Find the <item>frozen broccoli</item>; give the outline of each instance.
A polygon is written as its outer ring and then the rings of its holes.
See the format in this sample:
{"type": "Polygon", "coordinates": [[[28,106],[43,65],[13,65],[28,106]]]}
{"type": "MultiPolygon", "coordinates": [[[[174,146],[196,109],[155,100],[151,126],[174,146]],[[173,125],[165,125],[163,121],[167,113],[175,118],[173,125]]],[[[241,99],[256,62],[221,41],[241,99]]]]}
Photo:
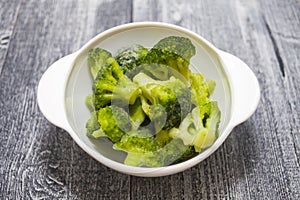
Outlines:
{"type": "Polygon", "coordinates": [[[163,81],[164,80],[168,80],[172,74],[172,72],[175,70],[171,71],[170,69],[173,69],[161,64],[155,64],[151,63],[153,64],[144,64],[139,67],[141,68],[137,68],[137,70],[133,73],[131,74],[135,75],[139,73],[140,72],[142,72],[155,79],[163,81]]]}
{"type": "Polygon", "coordinates": [[[191,146],[187,145],[184,144],[182,140],[178,138],[174,138],[162,148],[161,149],[160,151],[162,155],[164,163],[164,167],[165,166],[172,164],[177,163],[181,160],[187,159],[187,156],[192,156],[196,154],[193,154],[191,146]]]}
{"type": "Polygon", "coordinates": [[[185,145],[189,145],[194,147],[196,152],[200,152],[201,150],[206,148],[210,146],[215,140],[218,136],[218,127],[220,119],[220,112],[216,102],[208,102],[204,107],[204,111],[201,111],[199,106],[194,108],[191,113],[189,113],[179,126],[179,128],[172,128],[169,133],[171,138],[181,138],[185,145]]]}
{"type": "Polygon", "coordinates": [[[96,113],[95,111],[91,113],[91,116],[89,120],[87,121],[86,126],[86,132],[87,136],[93,136],[93,133],[98,130],[100,129],[100,124],[99,126],[97,115],[97,111],[96,113]]]}
{"type": "Polygon", "coordinates": [[[196,154],[195,153],[192,148],[188,146],[183,144],[182,140],[178,139],[174,139],[168,142],[167,144],[162,146],[158,143],[157,138],[154,137],[150,131],[146,129],[141,130],[128,132],[126,135],[124,135],[120,141],[114,144],[114,149],[124,151],[127,153],[124,163],[128,165],[135,166],[160,167],[168,165],[173,163],[177,163],[180,160],[184,159],[188,156],[192,156],[196,154]]]}
{"type": "Polygon", "coordinates": [[[107,107],[100,109],[98,113],[98,121],[101,128],[101,131],[92,135],[95,137],[95,138],[105,136],[109,138],[112,142],[118,142],[126,132],[131,130],[131,123],[129,117],[125,111],[122,108],[114,106],[107,106],[107,107]]]}
{"type": "Polygon", "coordinates": [[[127,155],[124,161],[125,164],[133,166],[158,167],[166,166],[172,164],[177,163],[184,160],[192,157],[197,154],[192,146],[185,145],[181,139],[174,139],[170,141],[162,147],[158,144],[157,139],[148,132],[148,134],[140,134],[146,131],[144,130],[137,132],[130,132],[122,137],[121,141],[114,144],[114,149],[124,151],[128,154],[127,155]]]}
{"type": "Polygon", "coordinates": [[[143,110],[142,105],[140,98],[137,98],[133,105],[129,106],[129,113],[133,128],[133,130],[137,130],[141,125],[144,121],[146,117],[146,116],[143,110]]]}
{"type": "Polygon", "coordinates": [[[120,67],[114,58],[108,58],[106,62],[107,62],[107,66],[103,68],[100,69],[94,82],[93,89],[95,97],[94,101],[96,110],[100,110],[99,109],[108,105],[111,103],[112,94],[120,78],[124,76],[122,71],[120,67]]]}
{"type": "Polygon", "coordinates": [[[85,103],[89,110],[92,112],[95,110],[94,103],[94,94],[88,94],[90,95],[86,96],[85,103]]]}
{"type": "Polygon", "coordinates": [[[202,75],[198,73],[192,73],[190,77],[191,88],[192,98],[192,103],[197,106],[200,105],[204,105],[210,101],[209,97],[212,94],[215,87],[215,82],[210,80],[206,81],[202,75]]]}
{"type": "MultiPolygon", "coordinates": [[[[215,82],[211,80],[205,80],[203,76],[200,74],[193,73],[190,77],[191,87],[192,99],[191,97],[193,105],[200,108],[200,117],[202,121],[203,126],[210,130],[211,132],[213,131],[217,132],[218,124],[215,124],[207,125],[207,121],[210,117],[214,117],[214,116],[218,117],[212,121],[217,122],[220,120],[220,112],[216,102],[211,101],[209,97],[212,94],[215,87],[215,82]]],[[[208,141],[208,136],[206,140],[208,141]]]]}
{"type": "Polygon", "coordinates": [[[183,118],[190,112],[191,106],[191,96],[190,89],[181,81],[172,76],[169,80],[163,81],[156,80],[145,74],[141,72],[134,77],[133,81],[139,85],[141,89],[143,98],[142,99],[142,106],[145,112],[151,119],[150,112],[152,105],[159,104],[163,107],[167,114],[167,119],[164,128],[165,129],[178,126],[183,118]]]}
{"type": "Polygon", "coordinates": [[[155,45],[153,47],[145,58],[144,63],[152,63],[163,64],[168,66],[176,70],[182,74],[186,79],[188,79],[191,72],[190,73],[189,67],[190,59],[194,56],[196,52],[195,47],[189,39],[184,37],[174,36],[170,36],[161,40],[155,45]]]}
{"type": "Polygon", "coordinates": [[[194,157],[198,154],[195,150],[194,146],[185,146],[184,152],[180,155],[180,157],[175,160],[172,164],[175,164],[186,161],[187,160],[194,157]]]}
{"type": "Polygon", "coordinates": [[[115,143],[113,147],[117,150],[121,150],[127,152],[127,155],[125,160],[124,163],[128,165],[135,166],[141,166],[158,167],[163,166],[163,161],[161,156],[160,155],[159,148],[160,148],[157,142],[154,137],[149,130],[145,129],[134,131],[129,132],[125,135],[122,138],[119,142],[115,143]]]}
{"type": "Polygon", "coordinates": [[[120,50],[115,57],[117,61],[121,67],[124,73],[125,74],[129,72],[137,67],[141,64],[145,57],[148,53],[148,49],[147,49],[140,45],[133,45],[133,46],[126,48],[120,50]]]}
{"type": "Polygon", "coordinates": [[[114,98],[120,107],[122,103],[123,104],[134,104],[135,100],[139,95],[140,91],[138,90],[138,86],[131,81],[128,77],[124,75],[120,67],[114,58],[109,58],[107,61],[107,66],[98,72],[98,74],[95,80],[93,89],[95,94],[94,101],[96,110],[111,104],[111,102],[114,98]]]}
{"type": "Polygon", "coordinates": [[[152,125],[151,123],[152,127],[153,133],[157,133],[162,130],[165,126],[167,120],[168,114],[165,107],[164,107],[160,104],[155,104],[150,106],[149,117],[150,121],[151,119],[152,125]]]}
{"type": "Polygon", "coordinates": [[[209,100],[216,83],[206,79],[200,74],[192,73],[189,69],[190,58],[195,55],[195,47],[187,37],[171,36],[161,40],[149,50],[140,45],[135,45],[121,49],[114,58],[111,53],[101,48],[96,48],[89,51],[88,65],[93,79],[93,93],[86,97],[86,104],[92,114],[86,125],[87,136],[94,138],[107,137],[114,143],[113,149],[127,153],[124,163],[128,165],[136,166],[159,167],[184,161],[196,155],[203,150],[211,146],[218,136],[218,128],[220,120],[220,111],[216,102],[209,100]]]}
{"type": "Polygon", "coordinates": [[[158,134],[157,132],[155,136],[157,141],[161,148],[162,147],[163,147],[171,141],[172,139],[169,135],[169,130],[162,130],[158,132],[158,134]]]}
{"type": "Polygon", "coordinates": [[[218,138],[219,134],[218,128],[219,126],[221,114],[220,110],[219,110],[217,102],[213,101],[210,102],[201,107],[200,114],[201,120],[202,118],[203,125],[208,131],[205,141],[202,146],[202,149],[204,149],[212,145],[214,141],[218,138]]]}
{"type": "Polygon", "coordinates": [[[112,57],[111,53],[103,49],[99,48],[94,48],[89,51],[88,62],[88,66],[89,64],[91,74],[93,78],[94,79],[95,79],[98,73],[98,71],[106,67],[107,63],[107,59],[111,57],[112,57]]]}
{"type": "Polygon", "coordinates": [[[130,80],[125,74],[118,82],[112,94],[112,104],[117,105],[123,107],[121,106],[133,105],[136,101],[136,100],[139,96],[141,92],[138,85],[130,80]]]}

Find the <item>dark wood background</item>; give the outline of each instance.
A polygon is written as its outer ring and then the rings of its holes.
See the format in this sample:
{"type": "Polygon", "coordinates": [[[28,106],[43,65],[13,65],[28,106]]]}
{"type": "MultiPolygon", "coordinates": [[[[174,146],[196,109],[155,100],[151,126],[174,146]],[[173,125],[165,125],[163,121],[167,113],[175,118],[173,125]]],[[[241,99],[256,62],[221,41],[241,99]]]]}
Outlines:
{"type": "Polygon", "coordinates": [[[0,199],[243,199],[300,199],[300,40],[300,4],[299,0],[135,0],[56,0],[0,0],[0,199]],[[36,100],[38,82],[47,68],[58,59],[76,50],[97,34],[114,26],[135,21],[161,21],[179,25],[198,33],[218,47],[239,57],[247,63],[258,77],[261,89],[261,99],[256,112],[250,119],[235,128],[220,149],[203,162],[181,173],[169,176],[156,178],[147,178],[135,177],[119,173],[100,164],[81,150],[66,132],[49,123],[40,112],[36,100]]]}

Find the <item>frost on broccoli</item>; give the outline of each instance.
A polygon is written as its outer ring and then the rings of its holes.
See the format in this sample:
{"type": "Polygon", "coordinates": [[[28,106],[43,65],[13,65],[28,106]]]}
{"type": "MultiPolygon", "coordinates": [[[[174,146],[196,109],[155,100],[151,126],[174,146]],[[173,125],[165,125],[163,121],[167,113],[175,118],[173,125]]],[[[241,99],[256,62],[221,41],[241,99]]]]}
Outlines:
{"type": "Polygon", "coordinates": [[[140,95],[141,92],[138,85],[130,80],[125,74],[118,82],[113,91],[111,101],[112,104],[116,105],[121,107],[129,105],[133,105],[136,101],[136,100],[140,95]]]}
{"type": "MultiPolygon", "coordinates": [[[[215,86],[215,82],[211,80],[205,80],[203,76],[200,74],[193,73],[190,77],[191,88],[191,92],[192,96],[191,99],[193,104],[196,108],[192,112],[192,114],[187,118],[193,118],[194,124],[197,124],[196,129],[198,129],[197,133],[199,133],[195,135],[195,148],[197,152],[210,146],[215,140],[218,136],[218,128],[220,120],[220,116],[221,114],[217,102],[211,101],[210,97],[214,90],[215,86]]],[[[188,124],[187,120],[182,123],[182,129],[187,129],[183,126],[188,124]]]]}
{"type": "Polygon", "coordinates": [[[179,162],[181,160],[188,158],[195,155],[193,148],[183,144],[182,140],[178,139],[171,140],[166,144],[162,146],[159,143],[157,138],[152,135],[150,131],[146,129],[141,129],[143,130],[129,132],[122,137],[121,141],[114,144],[114,149],[124,151],[128,154],[127,155],[124,161],[125,164],[133,166],[159,167],[166,166],[175,163],[179,162]]]}
{"type": "Polygon", "coordinates": [[[97,76],[95,80],[93,89],[95,94],[94,101],[96,110],[97,110],[111,104],[112,98],[119,100],[119,103],[127,104],[128,103],[133,104],[135,100],[139,94],[138,86],[131,81],[128,77],[124,75],[119,65],[114,58],[108,58],[107,62],[107,66],[99,71],[97,76]]]}
{"type": "Polygon", "coordinates": [[[142,105],[140,98],[139,98],[134,102],[135,103],[131,105],[128,110],[132,124],[132,129],[135,130],[139,129],[141,125],[144,121],[146,117],[146,115],[143,110],[142,105]]]}
{"type": "Polygon", "coordinates": [[[158,133],[160,131],[165,128],[166,123],[168,115],[167,111],[164,109],[167,109],[160,104],[155,104],[150,106],[149,117],[149,118],[151,121],[151,125],[152,125],[150,129],[152,129],[154,134],[158,133]]]}
{"type": "Polygon", "coordinates": [[[212,94],[215,87],[215,82],[210,80],[206,81],[203,76],[204,75],[193,73],[190,77],[191,88],[192,98],[192,103],[197,106],[198,105],[204,105],[209,102],[210,102],[209,96],[212,94]]]}
{"type": "Polygon", "coordinates": [[[111,57],[112,57],[111,53],[103,49],[99,48],[94,48],[89,51],[88,62],[88,63],[92,77],[95,79],[97,75],[99,70],[101,70],[106,67],[107,63],[107,59],[111,57]]]}
{"type": "Polygon", "coordinates": [[[175,164],[186,161],[187,160],[194,157],[198,154],[195,150],[194,146],[190,146],[192,145],[188,146],[184,146],[186,147],[183,150],[185,151],[181,152],[181,155],[176,158],[177,159],[173,162],[171,163],[174,164],[175,164]]]}
{"type": "Polygon", "coordinates": [[[148,49],[147,49],[140,45],[133,45],[131,46],[120,50],[115,57],[117,61],[121,67],[124,73],[125,74],[131,71],[137,67],[142,64],[142,62],[148,53],[148,49]]]}
{"type": "Polygon", "coordinates": [[[112,94],[119,79],[123,77],[123,73],[120,67],[113,57],[106,59],[107,64],[106,67],[100,69],[94,81],[93,87],[93,91],[95,96],[94,98],[95,108],[97,112],[100,108],[106,107],[104,106],[110,105],[112,94]]]}
{"type": "Polygon", "coordinates": [[[176,70],[182,74],[186,79],[188,79],[190,74],[191,73],[189,69],[190,59],[194,56],[196,52],[195,47],[189,39],[184,37],[174,36],[170,36],[161,40],[155,45],[153,47],[150,51],[149,53],[146,57],[144,62],[147,63],[154,63],[163,64],[168,66],[176,70]]]}
{"type": "Polygon", "coordinates": [[[199,106],[194,108],[191,113],[189,113],[179,126],[179,128],[172,128],[169,133],[171,138],[178,138],[182,139],[182,140],[185,145],[189,145],[194,147],[196,152],[200,152],[201,150],[206,148],[212,145],[212,144],[218,136],[218,129],[220,118],[220,112],[216,102],[208,102],[201,110],[199,106]]]}
{"type": "Polygon", "coordinates": [[[90,95],[86,96],[85,103],[88,108],[90,111],[90,112],[94,112],[95,108],[94,105],[94,101],[95,97],[94,99],[94,94],[88,94],[90,95]]]}
{"type": "Polygon", "coordinates": [[[95,139],[96,138],[103,137],[107,137],[113,142],[118,142],[126,132],[131,130],[131,123],[129,119],[129,117],[125,111],[121,108],[113,106],[107,106],[107,107],[100,109],[97,116],[98,122],[101,128],[101,131],[97,133],[97,132],[93,135],[95,139]]]}
{"type": "Polygon", "coordinates": [[[93,136],[94,132],[100,129],[100,124],[99,126],[97,115],[97,111],[96,113],[95,111],[91,113],[91,116],[89,120],[87,121],[86,126],[86,134],[89,136],[93,136]]]}
{"type": "Polygon", "coordinates": [[[117,150],[121,150],[127,152],[128,154],[124,162],[125,164],[133,166],[139,166],[158,167],[163,166],[163,160],[160,154],[159,150],[159,146],[157,142],[154,137],[149,130],[145,129],[140,130],[128,132],[127,134],[123,136],[120,142],[115,143],[113,147],[117,150]]]}
{"type": "Polygon", "coordinates": [[[218,103],[214,101],[210,101],[212,102],[208,103],[204,106],[202,106],[202,108],[200,111],[201,118],[204,126],[208,131],[208,133],[205,141],[203,145],[202,146],[203,149],[207,148],[212,145],[215,140],[219,137],[219,132],[218,130],[220,121],[221,113],[218,106],[218,103]]]}
{"type": "Polygon", "coordinates": [[[151,118],[150,114],[151,106],[158,104],[162,106],[167,113],[167,117],[166,122],[163,129],[167,129],[171,127],[178,126],[183,118],[190,112],[191,106],[191,95],[190,90],[183,82],[171,76],[169,80],[163,81],[156,80],[141,72],[134,77],[132,80],[140,86],[142,92],[142,96],[147,100],[142,100],[143,107],[146,114],[151,118]]]}
{"type": "Polygon", "coordinates": [[[189,156],[189,158],[195,156],[196,154],[193,150],[192,146],[184,144],[182,140],[178,138],[174,138],[162,148],[161,147],[161,151],[164,163],[164,166],[170,165],[176,163],[185,159],[187,159],[187,156],[189,156]]]}

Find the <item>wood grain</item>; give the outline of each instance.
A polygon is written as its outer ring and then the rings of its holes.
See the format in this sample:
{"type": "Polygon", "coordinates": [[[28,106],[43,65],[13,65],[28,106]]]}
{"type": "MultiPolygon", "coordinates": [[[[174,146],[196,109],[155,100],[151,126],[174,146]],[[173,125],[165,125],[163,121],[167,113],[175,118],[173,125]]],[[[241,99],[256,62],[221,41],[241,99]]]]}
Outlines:
{"type": "Polygon", "coordinates": [[[299,1],[287,0],[288,1],[272,0],[261,1],[231,0],[226,1],[218,0],[189,1],[171,0],[124,0],[54,1],[38,0],[20,1],[0,1],[0,140],[0,199],[220,199],[300,199],[300,89],[300,53],[300,6],[299,1]],[[36,89],[41,76],[51,63],[76,50],[98,33],[114,26],[132,21],[161,21],[183,26],[203,36],[218,47],[239,57],[249,65],[258,78],[261,89],[261,99],[257,110],[251,118],[235,128],[222,146],[211,156],[199,164],[181,173],[165,177],[153,178],[134,177],[116,172],[97,162],[80,149],[67,133],[49,123],[42,115],[38,108],[36,100],[36,89]]]}
{"type": "Polygon", "coordinates": [[[5,1],[1,0],[0,3],[1,7],[0,12],[0,20],[1,18],[0,25],[0,76],[5,61],[11,38],[13,35],[13,30],[17,19],[20,6],[20,1],[18,0],[13,0],[9,2],[11,3],[5,3],[5,1]]]}

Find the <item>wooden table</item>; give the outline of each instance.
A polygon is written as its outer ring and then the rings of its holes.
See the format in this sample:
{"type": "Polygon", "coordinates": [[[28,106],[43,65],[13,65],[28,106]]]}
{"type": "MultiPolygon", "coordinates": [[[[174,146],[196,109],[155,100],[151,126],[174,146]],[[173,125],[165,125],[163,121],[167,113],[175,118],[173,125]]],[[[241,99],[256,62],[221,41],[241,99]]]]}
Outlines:
{"type": "Polygon", "coordinates": [[[29,0],[0,0],[0,158],[0,199],[273,199],[300,199],[300,51],[300,3],[296,0],[225,0],[115,0],[68,0],[63,1],[29,0]],[[261,89],[261,99],[256,112],[250,119],[235,128],[220,149],[203,162],[181,173],[169,176],[156,178],[143,178],[126,175],[107,168],[89,156],[77,145],[65,131],[52,125],[44,118],[37,105],[37,85],[42,75],[49,66],[58,59],[78,49],[96,34],[114,26],[134,21],[159,21],[179,25],[198,33],[218,47],[239,57],[249,65],[258,78],[261,89]]]}

